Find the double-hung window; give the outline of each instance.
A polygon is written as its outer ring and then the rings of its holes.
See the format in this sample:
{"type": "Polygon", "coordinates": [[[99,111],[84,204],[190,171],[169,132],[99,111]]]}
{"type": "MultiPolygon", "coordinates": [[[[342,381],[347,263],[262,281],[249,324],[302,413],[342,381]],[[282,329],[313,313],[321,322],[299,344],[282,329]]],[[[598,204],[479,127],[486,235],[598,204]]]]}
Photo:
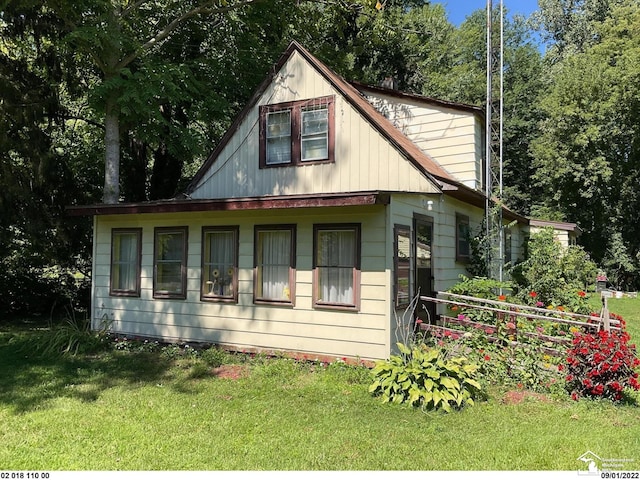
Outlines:
{"type": "Polygon", "coordinates": [[[237,301],[238,283],[237,279],[238,261],[238,227],[204,227],[202,233],[202,277],[201,300],[226,301],[237,301]]]}
{"type": "Polygon", "coordinates": [[[132,229],[112,229],[112,236],[111,260],[110,281],[110,295],[115,296],[140,296],[141,249],[142,229],[138,228],[132,229]]]}
{"type": "Polygon", "coordinates": [[[260,119],[260,168],[308,164],[334,161],[334,96],[328,96],[314,99],[261,106],[259,111],[260,119]]]}
{"type": "Polygon", "coordinates": [[[331,307],[355,309],[359,307],[360,244],[360,224],[336,224],[331,225],[314,225],[314,255],[313,259],[314,279],[314,305],[320,307],[331,307]]]}
{"type": "Polygon", "coordinates": [[[269,302],[289,304],[294,304],[295,266],[295,252],[296,230],[294,225],[276,225],[272,226],[255,226],[255,252],[254,256],[255,282],[255,302],[269,302]]]}
{"type": "Polygon", "coordinates": [[[153,294],[154,298],[169,298],[186,299],[187,255],[187,245],[188,227],[159,227],[155,229],[154,242],[154,265],[153,294]]]}

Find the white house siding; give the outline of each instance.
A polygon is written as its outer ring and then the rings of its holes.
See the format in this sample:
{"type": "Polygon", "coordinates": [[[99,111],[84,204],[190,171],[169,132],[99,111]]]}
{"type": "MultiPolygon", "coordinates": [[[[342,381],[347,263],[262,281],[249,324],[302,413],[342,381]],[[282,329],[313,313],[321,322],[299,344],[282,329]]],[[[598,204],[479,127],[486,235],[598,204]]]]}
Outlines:
{"type": "Polygon", "coordinates": [[[469,112],[426,103],[403,101],[395,97],[368,93],[367,99],[382,113],[404,134],[421,149],[459,181],[469,187],[477,189],[482,188],[482,127],[476,115],[469,112]]]}
{"type": "Polygon", "coordinates": [[[384,206],[364,207],[255,211],[125,215],[96,217],[93,298],[94,328],[104,318],[113,321],[112,330],[124,334],[154,337],[172,340],[209,342],[233,346],[239,349],[252,348],[306,352],[310,354],[359,357],[367,360],[388,357],[388,309],[389,273],[386,257],[386,223],[384,206]],[[312,305],[312,263],[313,227],[314,223],[362,223],[361,307],[359,312],[314,309],[312,305]],[[254,225],[292,223],[297,224],[297,268],[294,307],[255,305],[253,301],[253,247],[254,225]],[[200,302],[201,227],[218,225],[240,225],[238,304],[200,302]],[[189,225],[187,296],[186,300],[153,299],[152,284],[154,227],[189,225]],[[141,296],[137,298],[109,296],[111,229],[137,227],[143,228],[142,251],[141,296]]]}
{"type": "Polygon", "coordinates": [[[465,264],[456,261],[456,213],[468,216],[472,234],[478,233],[484,214],[483,210],[458,201],[444,195],[393,195],[390,209],[393,223],[402,224],[412,226],[414,212],[432,218],[434,223],[432,264],[434,279],[434,290],[439,291],[447,290],[459,281],[459,275],[463,274],[468,275],[465,264]]]}
{"type": "Polygon", "coordinates": [[[249,197],[267,195],[279,195],[381,190],[400,191],[437,192],[436,188],[408,161],[401,155],[314,69],[296,51],[285,64],[270,86],[266,89],[257,103],[248,113],[231,139],[190,196],[195,199],[249,197]],[[335,163],[259,169],[259,105],[317,98],[335,94],[335,163]]]}

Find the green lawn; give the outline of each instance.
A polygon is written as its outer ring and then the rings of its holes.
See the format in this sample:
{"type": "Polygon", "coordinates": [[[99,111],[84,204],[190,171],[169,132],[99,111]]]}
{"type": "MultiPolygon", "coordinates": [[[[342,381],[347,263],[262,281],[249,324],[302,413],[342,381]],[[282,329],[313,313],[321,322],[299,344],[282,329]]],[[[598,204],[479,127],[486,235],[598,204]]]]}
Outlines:
{"type": "Polygon", "coordinates": [[[585,464],[576,459],[588,449],[604,458],[634,458],[627,468],[640,471],[640,408],[633,405],[615,406],[605,402],[529,397],[513,404],[505,391],[494,390],[487,401],[454,414],[426,413],[407,407],[382,404],[367,393],[368,371],[338,364],[323,367],[280,359],[255,359],[244,364],[248,373],[240,379],[223,379],[196,367],[193,359],[172,359],[157,353],[113,352],[101,355],[42,359],[32,354],[34,333],[25,328],[0,328],[0,464],[3,470],[471,470],[581,470],[585,464]]]}

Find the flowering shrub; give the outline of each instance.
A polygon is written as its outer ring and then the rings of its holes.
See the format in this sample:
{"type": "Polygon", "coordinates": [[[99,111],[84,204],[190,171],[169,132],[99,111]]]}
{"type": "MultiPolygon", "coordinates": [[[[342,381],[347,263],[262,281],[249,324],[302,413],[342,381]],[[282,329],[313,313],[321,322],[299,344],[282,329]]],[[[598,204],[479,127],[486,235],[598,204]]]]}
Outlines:
{"type": "Polygon", "coordinates": [[[574,333],[572,345],[567,354],[566,367],[560,364],[559,369],[566,370],[566,383],[567,389],[575,400],[582,396],[608,398],[615,401],[622,399],[622,391],[628,387],[639,391],[638,373],[634,372],[634,368],[640,365],[640,360],[636,357],[636,346],[628,344],[629,334],[623,330],[607,332],[603,330],[595,334],[579,332],[574,333]]]}

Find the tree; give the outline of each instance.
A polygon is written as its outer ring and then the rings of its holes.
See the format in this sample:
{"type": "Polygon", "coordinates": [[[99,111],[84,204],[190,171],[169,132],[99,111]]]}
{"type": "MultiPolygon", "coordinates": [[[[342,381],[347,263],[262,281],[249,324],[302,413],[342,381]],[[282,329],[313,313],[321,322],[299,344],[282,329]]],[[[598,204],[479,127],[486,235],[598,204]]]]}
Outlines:
{"type": "Polygon", "coordinates": [[[640,250],[640,226],[634,216],[640,206],[640,198],[635,187],[640,180],[640,139],[637,128],[640,123],[640,90],[634,87],[640,83],[640,7],[637,1],[628,1],[612,9],[610,17],[597,27],[598,42],[579,53],[568,56],[557,64],[553,84],[541,104],[546,117],[542,125],[542,134],[532,144],[532,152],[535,157],[535,179],[544,193],[542,205],[563,212],[566,218],[579,223],[585,232],[581,241],[599,262],[604,258],[607,246],[617,233],[621,235],[629,256],[634,259],[640,250]]]}
{"type": "MultiPolygon", "coordinates": [[[[57,17],[64,20],[67,33],[65,40],[66,45],[85,57],[96,69],[96,83],[92,88],[93,105],[104,113],[105,175],[103,203],[117,203],[120,197],[120,180],[121,122],[131,116],[132,107],[143,104],[144,96],[135,96],[140,90],[156,81],[168,87],[174,86],[182,73],[179,69],[167,72],[154,69],[154,57],[177,32],[191,21],[203,16],[208,19],[208,27],[214,29],[224,25],[225,15],[263,0],[193,1],[172,2],[168,1],[148,1],[89,0],[83,3],[61,1],[49,6],[42,6],[43,11],[52,10],[57,17]],[[142,86],[139,82],[143,77],[145,81],[142,86]]],[[[167,124],[180,115],[180,107],[165,105],[159,113],[167,124]]],[[[168,150],[165,144],[156,153],[158,165],[167,160],[168,150]]]]}

